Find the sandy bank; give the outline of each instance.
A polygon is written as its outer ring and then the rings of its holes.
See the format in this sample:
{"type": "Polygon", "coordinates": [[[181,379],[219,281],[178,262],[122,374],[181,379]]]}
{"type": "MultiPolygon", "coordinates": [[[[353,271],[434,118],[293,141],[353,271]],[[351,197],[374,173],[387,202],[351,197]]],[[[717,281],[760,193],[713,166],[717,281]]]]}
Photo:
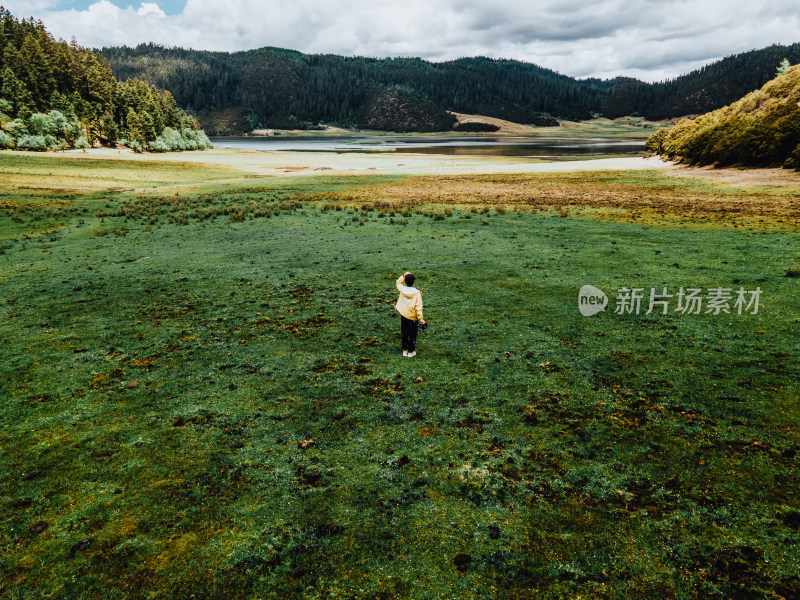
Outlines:
{"type": "Polygon", "coordinates": [[[236,149],[216,148],[208,151],[161,154],[137,154],[127,150],[95,149],[86,152],[68,151],[46,156],[67,156],[86,159],[162,161],[204,164],[262,176],[311,175],[419,174],[468,174],[582,171],[667,168],[669,165],[658,160],[635,157],[553,162],[541,162],[530,159],[511,157],[445,156],[393,152],[389,153],[349,153],[345,154],[302,152],[264,152],[236,149]]]}
{"type": "MultiPolygon", "coordinates": [[[[516,157],[488,156],[453,156],[390,152],[382,153],[266,152],[238,149],[216,148],[206,151],[159,154],[137,154],[127,150],[105,149],[77,150],[35,155],[55,158],[67,156],[80,159],[158,161],[204,165],[230,171],[232,175],[284,176],[299,175],[365,175],[374,174],[447,175],[510,173],[562,172],[616,170],[657,170],[665,175],[708,179],[735,186],[800,186],[800,172],[781,169],[694,168],[663,161],[657,157],[634,157],[548,162],[516,157]]],[[[4,151],[2,154],[31,155],[20,151],[4,151]]]]}

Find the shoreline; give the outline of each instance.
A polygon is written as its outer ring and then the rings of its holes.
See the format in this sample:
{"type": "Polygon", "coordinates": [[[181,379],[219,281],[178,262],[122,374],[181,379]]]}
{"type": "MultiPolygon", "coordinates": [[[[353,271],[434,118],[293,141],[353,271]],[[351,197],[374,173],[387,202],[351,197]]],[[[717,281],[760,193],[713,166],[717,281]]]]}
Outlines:
{"type": "MultiPolygon", "coordinates": [[[[209,150],[166,153],[136,153],[128,149],[93,148],[86,150],[68,150],[56,152],[34,153],[37,158],[69,158],[81,160],[104,160],[147,161],[199,164],[262,176],[311,175],[368,175],[373,174],[448,175],[541,172],[662,169],[669,166],[658,159],[640,157],[604,158],[581,160],[548,161],[504,156],[453,156],[395,152],[387,153],[363,153],[303,152],[283,151],[277,152],[224,148],[214,148],[209,150]]],[[[29,151],[6,151],[0,155],[33,156],[29,151]]]]}
{"type": "Polygon", "coordinates": [[[62,158],[102,161],[131,161],[177,163],[222,169],[232,174],[267,177],[306,176],[427,175],[465,175],[514,174],[560,172],[634,171],[653,170],[670,177],[706,179],[733,186],[775,186],[800,187],[800,172],[778,168],[745,169],[735,168],[693,167],[663,160],[656,156],[603,158],[580,160],[548,161],[504,156],[452,156],[394,152],[388,153],[353,153],[274,151],[276,152],[223,148],[213,148],[209,150],[165,153],[136,153],[129,149],[93,148],[86,150],[71,150],[37,153],[15,150],[0,150],[0,162],[3,156],[23,156],[37,159],[62,158]]]}
{"type": "Polygon", "coordinates": [[[460,123],[484,123],[497,126],[499,130],[492,132],[473,132],[453,130],[434,132],[397,132],[363,129],[351,129],[334,126],[328,126],[320,130],[293,130],[262,128],[240,135],[218,135],[212,137],[242,137],[246,139],[275,137],[279,139],[341,137],[382,138],[391,137],[528,137],[534,138],[565,137],[586,138],[599,137],[620,140],[645,140],[661,127],[667,126],[667,122],[647,121],[640,117],[622,117],[615,119],[600,118],[587,121],[577,121],[559,120],[559,126],[545,127],[528,125],[491,117],[458,113],[452,113],[458,118],[460,123]],[[272,137],[266,132],[273,131],[272,137]]]}

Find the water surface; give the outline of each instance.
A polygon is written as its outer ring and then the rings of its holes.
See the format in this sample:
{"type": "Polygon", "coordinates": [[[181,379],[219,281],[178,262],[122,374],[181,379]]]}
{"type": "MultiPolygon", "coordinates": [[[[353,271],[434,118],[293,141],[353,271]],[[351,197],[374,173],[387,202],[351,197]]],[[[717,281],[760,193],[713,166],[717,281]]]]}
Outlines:
{"type": "Polygon", "coordinates": [[[347,137],[293,138],[277,137],[217,137],[211,139],[216,147],[246,149],[262,151],[324,152],[339,153],[370,153],[387,152],[448,155],[497,156],[527,157],[540,159],[566,157],[590,157],[610,154],[635,156],[643,153],[645,141],[623,141],[600,138],[469,137],[453,137],[431,136],[369,138],[365,137],[347,137]]]}

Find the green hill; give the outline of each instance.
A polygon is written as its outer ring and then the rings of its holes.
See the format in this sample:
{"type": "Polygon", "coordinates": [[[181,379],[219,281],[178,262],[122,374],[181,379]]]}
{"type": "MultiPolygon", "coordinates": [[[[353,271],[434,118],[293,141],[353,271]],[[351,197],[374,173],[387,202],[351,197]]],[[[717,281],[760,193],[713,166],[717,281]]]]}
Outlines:
{"type": "Polygon", "coordinates": [[[456,120],[447,111],[479,114],[530,124],[555,124],[550,114],[573,119],[590,118],[589,108],[600,102],[599,90],[535,65],[482,58],[465,59],[437,64],[414,58],[382,59],[328,55],[308,55],[272,47],[233,53],[170,49],[150,44],[131,48],[103,48],[102,53],[109,61],[116,76],[142,78],[172,92],[180,106],[200,114],[203,125],[213,132],[241,133],[257,126],[302,129],[324,123],[356,128],[374,128],[399,131],[450,130],[456,120]],[[396,111],[399,96],[407,110],[396,111]],[[238,111],[239,118],[231,119],[231,111],[238,111]]]}
{"type": "Polygon", "coordinates": [[[556,123],[553,117],[577,120],[599,115],[611,118],[638,114],[654,120],[702,113],[724,106],[766,83],[774,74],[776,65],[785,57],[793,63],[800,63],[800,44],[785,46],[777,45],[728,57],[678,78],[653,84],[622,76],[611,80],[572,78],[534,64],[477,57],[435,63],[416,58],[383,59],[304,54],[294,51],[270,47],[242,52],[214,52],[169,48],[149,44],[132,47],[105,48],[101,50],[119,79],[140,78],[171,92],[180,106],[199,115],[204,126],[214,133],[240,133],[258,126],[280,128],[312,128],[318,123],[402,131],[431,130],[430,118],[409,119],[406,113],[375,114],[369,107],[389,90],[400,89],[412,114],[425,115],[439,114],[433,121],[440,130],[449,130],[453,122],[444,111],[488,116],[526,124],[551,126],[556,123]]]}
{"type": "MultiPolygon", "coordinates": [[[[643,99],[636,109],[650,120],[660,120],[706,113],[731,103],[762,86],[774,77],[776,68],[784,58],[792,64],[800,63],[800,44],[784,45],[775,44],[765,48],[732,55],[704,66],[687,74],[665,82],[646,84],[632,80],[632,87],[646,86],[650,89],[639,89],[635,92],[643,99]]],[[[614,93],[624,98],[619,84],[614,93]]],[[[617,109],[621,108],[619,100],[615,105],[617,109]]]]}
{"type": "Polygon", "coordinates": [[[202,148],[211,146],[205,134],[198,130],[194,119],[179,109],[171,93],[135,78],[123,82],[115,79],[107,60],[92,50],[80,47],[76,42],[55,41],[40,21],[17,19],[0,5],[0,148],[12,148],[38,150],[88,147],[98,143],[127,145],[137,150],[161,151],[202,148]]]}
{"type": "Polygon", "coordinates": [[[800,168],[800,66],[795,66],[766,84],[760,89],[750,93],[734,103],[696,118],[681,120],[672,130],[660,129],[647,142],[648,149],[667,158],[676,159],[695,165],[783,166],[789,168],[800,168]]]}

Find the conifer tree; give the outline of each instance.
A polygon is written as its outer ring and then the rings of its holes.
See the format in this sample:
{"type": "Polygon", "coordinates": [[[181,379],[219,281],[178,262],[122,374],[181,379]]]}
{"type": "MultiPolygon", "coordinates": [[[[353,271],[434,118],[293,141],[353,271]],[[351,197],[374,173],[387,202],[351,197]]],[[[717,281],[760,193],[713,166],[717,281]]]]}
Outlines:
{"type": "MultiPolygon", "coordinates": [[[[172,95],[141,80],[120,82],[114,78],[108,60],[93,51],[80,47],[74,39],[69,43],[54,40],[40,21],[17,19],[0,6],[0,129],[3,147],[45,148],[83,146],[92,141],[114,144],[118,139],[130,139],[144,150],[169,128],[179,131],[181,140],[195,139],[195,134],[183,133],[196,129],[194,120],[185,121],[186,116],[179,110],[172,95]],[[133,132],[126,131],[129,120],[133,125],[133,132]]],[[[181,149],[183,143],[170,145],[169,150],[181,149]]]]}

